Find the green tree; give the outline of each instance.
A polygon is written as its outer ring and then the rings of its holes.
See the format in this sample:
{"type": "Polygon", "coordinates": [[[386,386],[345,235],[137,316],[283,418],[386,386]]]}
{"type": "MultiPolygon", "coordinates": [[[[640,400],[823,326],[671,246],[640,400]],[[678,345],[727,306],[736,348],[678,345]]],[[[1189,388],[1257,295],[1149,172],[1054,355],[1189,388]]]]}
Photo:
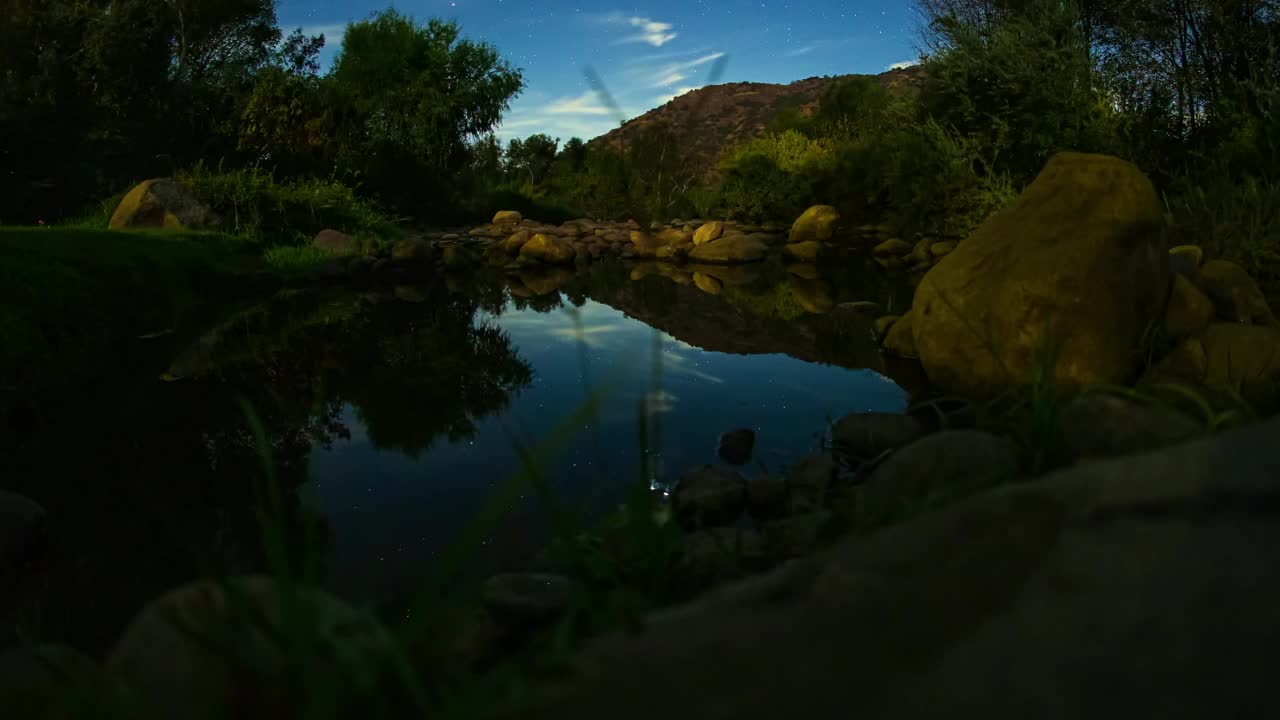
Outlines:
{"type": "Polygon", "coordinates": [[[546,179],[557,154],[559,139],[539,133],[522,140],[513,137],[505,151],[505,165],[509,177],[518,182],[527,182],[532,188],[546,179]]]}
{"type": "Polygon", "coordinates": [[[431,18],[425,25],[391,9],[348,26],[329,78],[334,90],[330,113],[338,144],[337,161],[342,168],[355,174],[385,202],[403,211],[426,213],[445,211],[451,200],[448,183],[468,161],[468,142],[492,130],[524,85],[520,71],[510,66],[490,44],[461,39],[458,24],[431,18]]]}

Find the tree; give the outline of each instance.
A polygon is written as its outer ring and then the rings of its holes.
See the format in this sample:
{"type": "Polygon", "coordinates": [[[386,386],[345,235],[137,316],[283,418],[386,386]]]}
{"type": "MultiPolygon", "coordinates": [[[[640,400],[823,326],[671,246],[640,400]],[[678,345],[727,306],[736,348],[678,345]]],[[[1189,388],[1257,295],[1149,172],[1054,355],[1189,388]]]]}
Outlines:
{"type": "Polygon", "coordinates": [[[447,181],[469,161],[468,142],[492,130],[524,85],[520,71],[508,65],[490,44],[461,39],[457,23],[431,19],[424,25],[391,9],[348,26],[330,76],[335,95],[330,111],[340,149],[336,159],[343,168],[360,175],[366,184],[389,204],[405,211],[432,209],[429,198],[441,198],[448,203],[447,181]]]}
{"type": "Polygon", "coordinates": [[[531,185],[536,185],[546,179],[557,154],[559,139],[541,133],[533,135],[522,141],[516,137],[510,141],[505,153],[505,162],[508,174],[514,179],[525,180],[531,185]]]}

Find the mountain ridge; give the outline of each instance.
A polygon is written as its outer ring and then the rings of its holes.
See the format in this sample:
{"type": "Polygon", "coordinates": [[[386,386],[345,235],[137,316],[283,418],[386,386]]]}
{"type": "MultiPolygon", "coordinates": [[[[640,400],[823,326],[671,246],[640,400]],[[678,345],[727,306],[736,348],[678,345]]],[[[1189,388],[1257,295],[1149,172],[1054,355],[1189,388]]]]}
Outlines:
{"type": "Polygon", "coordinates": [[[605,146],[624,152],[648,129],[660,125],[668,126],[676,140],[676,150],[686,161],[685,168],[704,179],[718,175],[717,160],[725,149],[746,141],[763,131],[780,112],[793,107],[806,117],[814,115],[825,90],[846,77],[876,77],[886,88],[918,87],[923,78],[922,68],[918,65],[888,71],[874,75],[851,74],[811,77],[788,83],[733,82],[705,86],[682,94],[587,142],[587,146],[605,146]]]}

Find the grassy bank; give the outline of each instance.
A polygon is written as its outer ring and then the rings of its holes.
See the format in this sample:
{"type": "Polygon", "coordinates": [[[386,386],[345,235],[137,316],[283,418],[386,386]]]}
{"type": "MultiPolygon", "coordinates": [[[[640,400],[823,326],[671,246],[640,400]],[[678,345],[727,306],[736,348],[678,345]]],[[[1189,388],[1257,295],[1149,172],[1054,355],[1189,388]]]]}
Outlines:
{"type": "Polygon", "coordinates": [[[179,234],[164,232],[109,232],[102,229],[0,227],[0,409],[24,394],[80,384],[111,368],[113,356],[138,337],[171,333],[211,314],[217,303],[268,268],[259,251],[226,236],[210,234],[179,234]]]}

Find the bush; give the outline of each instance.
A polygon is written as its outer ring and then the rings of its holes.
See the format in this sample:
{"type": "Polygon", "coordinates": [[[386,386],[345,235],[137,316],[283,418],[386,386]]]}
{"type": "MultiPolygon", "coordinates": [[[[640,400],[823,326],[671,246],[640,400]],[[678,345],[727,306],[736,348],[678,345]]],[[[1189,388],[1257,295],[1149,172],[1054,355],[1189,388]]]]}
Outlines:
{"type": "Polygon", "coordinates": [[[178,179],[190,185],[199,199],[210,207],[222,218],[223,230],[230,234],[269,244],[306,244],[320,230],[332,228],[357,236],[367,235],[386,238],[399,234],[396,221],[365,199],[358,197],[353,189],[337,181],[312,179],[278,183],[271,174],[257,168],[212,172],[200,163],[190,170],[178,174],[178,179]]]}

